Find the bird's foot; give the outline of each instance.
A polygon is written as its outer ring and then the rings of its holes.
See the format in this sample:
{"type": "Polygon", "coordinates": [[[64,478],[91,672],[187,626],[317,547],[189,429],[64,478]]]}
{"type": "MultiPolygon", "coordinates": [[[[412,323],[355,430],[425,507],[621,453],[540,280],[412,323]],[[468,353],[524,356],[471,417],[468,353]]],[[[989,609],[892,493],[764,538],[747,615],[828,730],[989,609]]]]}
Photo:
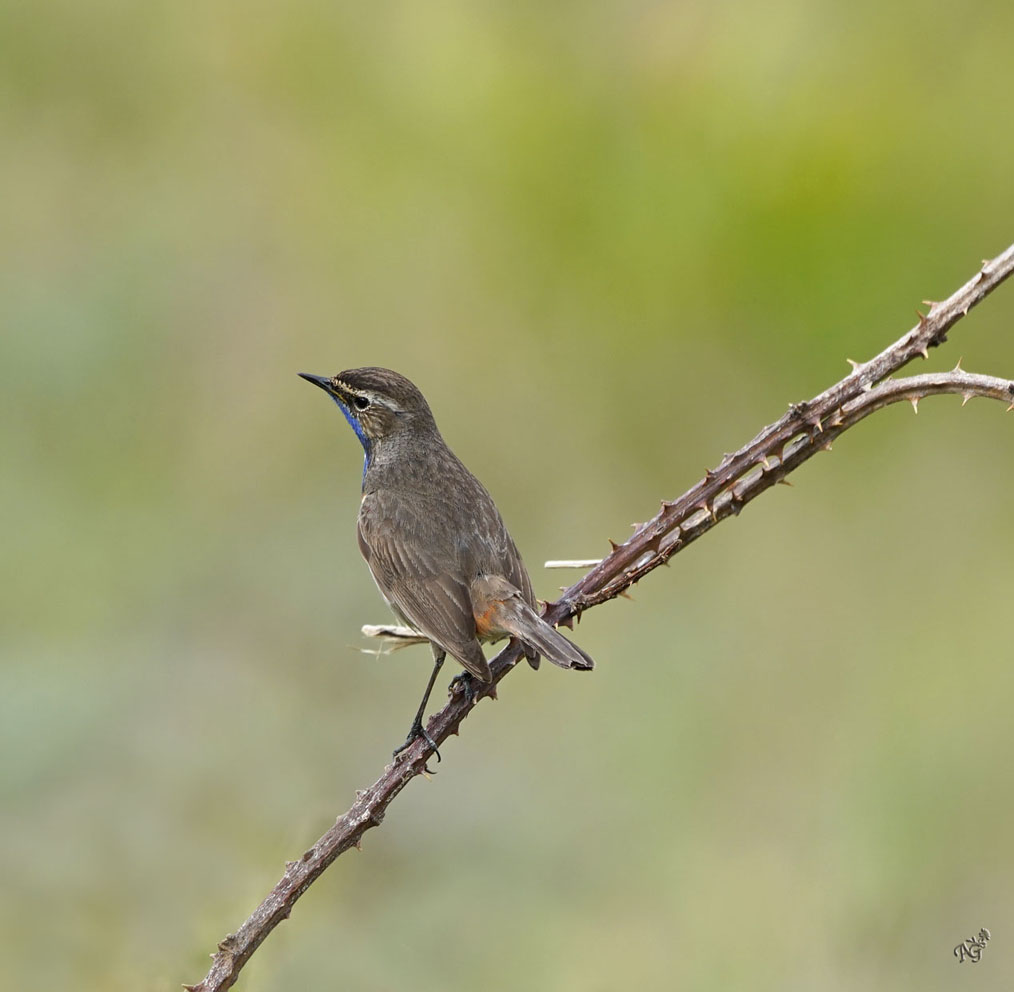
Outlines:
{"type": "Polygon", "coordinates": [[[392,752],[395,759],[414,744],[417,739],[422,737],[432,750],[439,764],[441,757],[439,751],[435,742],[423,726],[421,720],[414,721],[404,742],[392,752]]]}
{"type": "Polygon", "coordinates": [[[459,686],[466,699],[469,704],[473,703],[475,699],[475,692],[473,678],[470,673],[463,671],[454,677],[451,682],[449,688],[449,693],[452,695],[456,694],[459,686]]]}

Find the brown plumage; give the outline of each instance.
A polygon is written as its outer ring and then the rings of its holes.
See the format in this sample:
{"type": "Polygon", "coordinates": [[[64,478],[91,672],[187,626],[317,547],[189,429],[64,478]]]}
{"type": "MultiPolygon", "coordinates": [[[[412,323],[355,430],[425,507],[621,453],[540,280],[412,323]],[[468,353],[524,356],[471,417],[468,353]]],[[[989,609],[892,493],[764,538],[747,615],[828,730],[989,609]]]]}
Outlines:
{"type": "Polygon", "coordinates": [[[445,444],[424,397],[410,380],[391,370],[371,367],[344,371],[333,377],[302,375],[331,395],[358,436],[366,454],[358,529],[358,545],[384,598],[400,618],[426,636],[433,646],[435,665],[426,694],[404,747],[424,733],[420,718],[445,653],[457,659],[472,676],[487,683],[492,677],[479,642],[518,637],[533,668],[542,654],[561,668],[592,669],[592,659],[539,617],[528,572],[491,496],[445,444]]]}

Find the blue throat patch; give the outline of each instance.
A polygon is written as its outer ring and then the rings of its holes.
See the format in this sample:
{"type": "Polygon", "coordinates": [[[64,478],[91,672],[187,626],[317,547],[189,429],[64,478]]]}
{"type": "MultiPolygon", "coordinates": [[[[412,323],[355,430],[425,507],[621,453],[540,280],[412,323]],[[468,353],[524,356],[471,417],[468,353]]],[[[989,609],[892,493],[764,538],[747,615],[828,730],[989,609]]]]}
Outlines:
{"type": "Polygon", "coordinates": [[[371,441],[364,431],[361,424],[348,407],[337,397],[332,394],[332,398],[339,407],[349,424],[352,428],[360,442],[365,452],[363,471],[363,477],[365,481],[365,475],[369,465],[372,453],[372,446],[371,441]]]}

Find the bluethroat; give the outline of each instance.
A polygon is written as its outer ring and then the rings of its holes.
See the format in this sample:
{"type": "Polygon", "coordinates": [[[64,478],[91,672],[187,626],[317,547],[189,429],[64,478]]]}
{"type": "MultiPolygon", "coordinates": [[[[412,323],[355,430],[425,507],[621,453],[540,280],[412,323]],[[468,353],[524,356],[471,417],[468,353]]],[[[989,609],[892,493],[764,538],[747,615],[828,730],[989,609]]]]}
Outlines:
{"type": "Polygon", "coordinates": [[[458,677],[466,694],[472,691],[469,677],[490,683],[491,671],[480,644],[511,637],[520,641],[531,667],[538,668],[540,654],[563,669],[591,670],[594,661],[539,616],[528,572],[491,496],[444,442],[425,398],[412,382],[394,371],[375,366],[344,371],[332,377],[301,374],[304,379],[320,387],[336,402],[364,448],[365,458],[357,541],[381,594],[397,616],[430,640],[435,664],[406,740],[395,752],[395,756],[422,735],[436,752],[436,746],[422,725],[425,707],[447,653],[466,670],[458,677]]]}

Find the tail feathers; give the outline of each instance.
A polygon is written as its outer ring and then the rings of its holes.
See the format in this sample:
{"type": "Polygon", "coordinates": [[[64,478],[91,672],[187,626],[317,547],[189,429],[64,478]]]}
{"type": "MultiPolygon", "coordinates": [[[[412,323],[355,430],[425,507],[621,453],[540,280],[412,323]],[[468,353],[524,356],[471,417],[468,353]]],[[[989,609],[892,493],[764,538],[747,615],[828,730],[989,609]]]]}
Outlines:
{"type": "Polygon", "coordinates": [[[566,669],[589,670],[594,667],[593,659],[546,622],[529,606],[518,589],[501,576],[482,576],[471,583],[470,592],[476,623],[476,631],[482,637],[495,639],[507,635],[517,638],[526,648],[525,654],[534,668],[538,666],[538,656],[542,655],[555,665],[566,669]]]}
{"type": "Polygon", "coordinates": [[[498,618],[507,632],[548,659],[551,663],[566,669],[591,670],[594,666],[593,659],[542,619],[526,604],[517,597],[504,605],[498,618]]]}

